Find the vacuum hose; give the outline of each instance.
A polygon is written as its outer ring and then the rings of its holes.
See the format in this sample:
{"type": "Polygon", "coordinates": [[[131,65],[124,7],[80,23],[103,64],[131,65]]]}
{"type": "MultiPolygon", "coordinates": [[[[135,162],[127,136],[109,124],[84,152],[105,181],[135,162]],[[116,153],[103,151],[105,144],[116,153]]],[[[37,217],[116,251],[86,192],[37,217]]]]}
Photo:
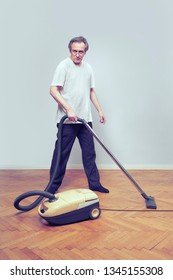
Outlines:
{"type": "Polygon", "coordinates": [[[61,157],[61,151],[62,129],[64,121],[68,118],[66,114],[61,120],[59,124],[58,131],[58,140],[59,138],[58,145],[58,151],[59,151],[55,167],[54,172],[47,186],[44,191],[36,190],[26,192],[17,197],[14,202],[14,207],[19,210],[24,211],[29,211],[36,207],[42,200],[45,197],[49,198],[51,201],[56,199],[55,195],[48,192],[53,182],[58,169],[61,157]],[[39,196],[34,202],[29,205],[25,206],[20,205],[20,202],[24,199],[31,196],[36,196],[34,195],[39,195],[39,196]]]}

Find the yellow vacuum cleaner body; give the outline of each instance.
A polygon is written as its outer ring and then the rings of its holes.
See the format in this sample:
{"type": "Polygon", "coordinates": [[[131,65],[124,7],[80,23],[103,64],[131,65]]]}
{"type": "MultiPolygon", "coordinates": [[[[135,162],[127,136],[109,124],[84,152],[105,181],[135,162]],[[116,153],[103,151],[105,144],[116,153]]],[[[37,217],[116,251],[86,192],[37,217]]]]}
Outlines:
{"type": "Polygon", "coordinates": [[[55,194],[55,198],[56,199],[52,200],[45,198],[39,206],[38,211],[39,215],[44,219],[51,225],[62,225],[90,219],[92,220],[96,219],[100,216],[101,212],[99,205],[99,199],[97,195],[92,191],[88,189],[72,189],[55,194]]]}

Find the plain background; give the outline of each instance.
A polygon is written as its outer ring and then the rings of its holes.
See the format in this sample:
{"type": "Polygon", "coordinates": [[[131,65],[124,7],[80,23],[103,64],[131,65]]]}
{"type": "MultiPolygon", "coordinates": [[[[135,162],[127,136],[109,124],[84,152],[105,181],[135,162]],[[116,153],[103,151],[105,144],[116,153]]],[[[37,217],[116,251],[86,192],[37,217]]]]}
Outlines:
{"type": "MultiPolygon", "coordinates": [[[[96,83],[96,91],[107,119],[107,124],[100,125],[97,113],[93,109],[94,129],[102,141],[116,156],[125,167],[132,168],[173,168],[173,152],[172,148],[173,138],[173,39],[173,0],[108,0],[104,1],[96,0],[81,1],[53,0],[5,0],[0,2],[0,125],[1,129],[0,146],[0,168],[49,168],[52,156],[56,134],[56,103],[49,94],[50,85],[57,64],[69,55],[67,46],[70,39],[75,36],[84,35],[88,40],[90,47],[85,59],[94,68],[96,83]]],[[[99,168],[116,168],[114,163],[100,146],[96,142],[97,162],[99,168]]],[[[69,161],[69,168],[81,168],[80,148],[76,142],[69,161]]]]}

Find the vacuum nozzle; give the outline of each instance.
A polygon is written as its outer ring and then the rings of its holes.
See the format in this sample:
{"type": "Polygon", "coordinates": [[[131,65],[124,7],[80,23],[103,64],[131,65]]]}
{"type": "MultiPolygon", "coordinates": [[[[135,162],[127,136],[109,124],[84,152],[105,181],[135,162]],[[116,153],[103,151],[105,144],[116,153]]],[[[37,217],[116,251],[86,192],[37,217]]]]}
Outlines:
{"type": "Polygon", "coordinates": [[[150,196],[149,195],[147,199],[145,199],[146,204],[146,208],[151,209],[157,209],[157,207],[154,197],[150,196]]]}

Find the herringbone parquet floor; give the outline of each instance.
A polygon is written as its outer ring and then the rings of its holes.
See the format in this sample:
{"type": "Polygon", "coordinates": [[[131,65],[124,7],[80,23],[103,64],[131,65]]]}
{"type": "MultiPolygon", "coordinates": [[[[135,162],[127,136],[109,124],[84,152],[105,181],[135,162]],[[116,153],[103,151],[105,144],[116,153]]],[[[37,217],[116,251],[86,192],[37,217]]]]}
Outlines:
{"type": "MultiPolygon", "coordinates": [[[[130,171],[131,174],[148,195],[154,196],[157,204],[157,210],[150,210],[146,208],[144,200],[132,184],[124,175],[120,170],[101,170],[100,172],[103,185],[109,187],[111,193],[107,194],[96,193],[98,194],[102,211],[99,219],[93,221],[91,220],[73,224],[60,226],[49,226],[38,216],[36,208],[28,212],[22,213],[16,210],[13,206],[14,199],[20,194],[29,190],[33,190],[38,189],[43,190],[46,186],[48,179],[48,170],[0,170],[0,177],[0,260],[32,260],[36,259],[41,260],[74,260],[78,259],[83,260],[135,260],[151,259],[162,260],[173,260],[173,171],[169,170],[146,170],[130,171]]],[[[75,188],[87,188],[86,178],[82,170],[67,170],[63,185],[59,191],[75,188]]],[[[27,198],[27,202],[31,202],[34,198],[27,198]]]]}

